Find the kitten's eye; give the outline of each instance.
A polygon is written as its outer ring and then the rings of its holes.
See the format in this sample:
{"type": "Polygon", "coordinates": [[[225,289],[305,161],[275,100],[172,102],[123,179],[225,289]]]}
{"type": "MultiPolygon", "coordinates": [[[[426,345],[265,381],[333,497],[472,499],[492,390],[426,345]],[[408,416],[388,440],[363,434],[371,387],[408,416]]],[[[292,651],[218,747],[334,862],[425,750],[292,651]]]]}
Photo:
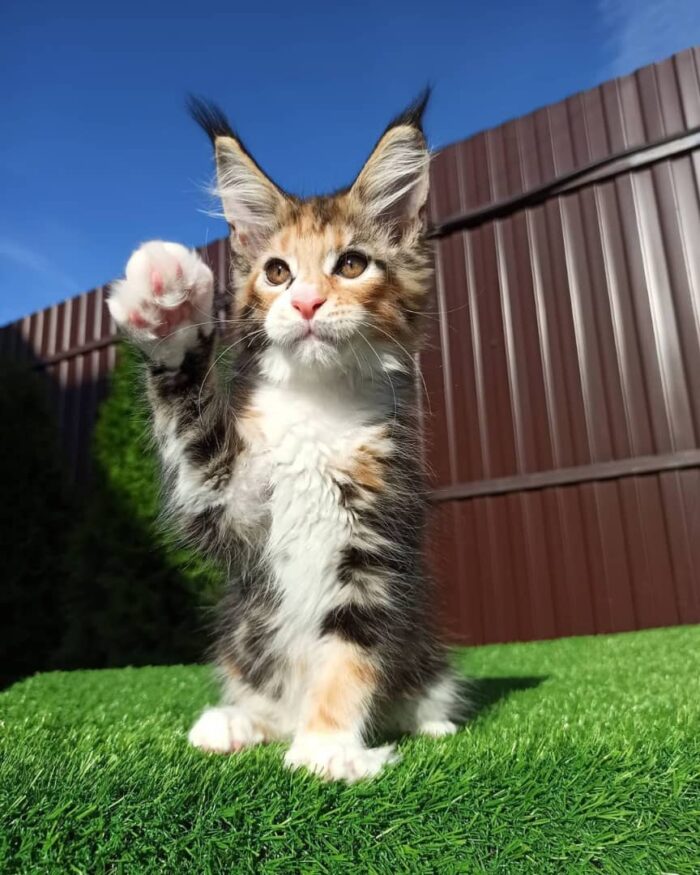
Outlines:
{"type": "Polygon", "coordinates": [[[274,258],[267,262],[264,268],[267,281],[274,285],[280,285],[288,281],[291,275],[290,267],[282,260],[274,258]]]}
{"type": "Polygon", "coordinates": [[[333,272],[349,279],[353,279],[360,276],[366,269],[368,265],[368,258],[362,253],[355,251],[349,251],[340,256],[333,272]]]}

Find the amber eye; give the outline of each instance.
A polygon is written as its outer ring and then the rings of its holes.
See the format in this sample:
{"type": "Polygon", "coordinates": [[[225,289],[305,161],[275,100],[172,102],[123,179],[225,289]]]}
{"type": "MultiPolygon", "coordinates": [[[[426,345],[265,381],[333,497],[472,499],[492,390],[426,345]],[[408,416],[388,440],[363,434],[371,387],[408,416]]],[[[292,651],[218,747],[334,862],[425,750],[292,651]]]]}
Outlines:
{"type": "Polygon", "coordinates": [[[291,275],[290,267],[284,261],[275,258],[268,261],[264,267],[267,281],[274,285],[280,285],[288,281],[291,275]]]}
{"type": "Polygon", "coordinates": [[[340,256],[334,270],[335,273],[349,279],[353,279],[360,276],[366,269],[368,265],[368,258],[362,253],[355,251],[349,251],[340,256]]]}

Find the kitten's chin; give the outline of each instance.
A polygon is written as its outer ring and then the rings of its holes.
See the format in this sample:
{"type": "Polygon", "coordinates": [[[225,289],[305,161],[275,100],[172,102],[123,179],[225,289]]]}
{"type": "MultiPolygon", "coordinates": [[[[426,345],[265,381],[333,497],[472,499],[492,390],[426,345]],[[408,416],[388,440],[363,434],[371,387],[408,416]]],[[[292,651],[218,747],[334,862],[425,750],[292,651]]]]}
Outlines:
{"type": "Polygon", "coordinates": [[[327,376],[332,379],[339,371],[345,371],[344,358],[341,349],[333,343],[314,336],[309,336],[303,339],[285,343],[272,342],[263,354],[261,365],[263,374],[274,383],[284,384],[294,379],[317,379],[327,376]]]}
{"type": "Polygon", "coordinates": [[[308,367],[313,366],[326,368],[337,366],[341,360],[338,344],[315,334],[309,334],[304,337],[295,341],[292,345],[290,351],[292,358],[304,366],[308,367]]]}
{"type": "Polygon", "coordinates": [[[268,338],[273,348],[278,349],[283,356],[291,363],[297,363],[306,367],[331,368],[340,364],[343,358],[342,349],[344,345],[342,339],[337,336],[337,332],[329,331],[326,326],[319,326],[312,329],[305,325],[295,324],[291,326],[280,326],[274,325],[267,327],[268,338]]]}

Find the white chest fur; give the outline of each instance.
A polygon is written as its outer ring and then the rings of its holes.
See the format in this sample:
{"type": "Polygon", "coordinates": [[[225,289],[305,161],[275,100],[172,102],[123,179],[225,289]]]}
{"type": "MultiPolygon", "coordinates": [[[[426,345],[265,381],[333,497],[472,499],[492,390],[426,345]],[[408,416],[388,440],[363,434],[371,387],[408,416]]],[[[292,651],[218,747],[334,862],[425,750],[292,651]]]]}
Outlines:
{"type": "Polygon", "coordinates": [[[265,549],[273,581],[281,596],[282,630],[280,644],[287,652],[306,648],[321,619],[338,599],[337,569],[343,548],[347,546],[352,533],[353,519],[342,503],[334,472],[350,468],[356,448],[377,438],[378,427],[369,424],[370,411],[361,398],[324,387],[294,389],[266,385],[257,389],[251,403],[258,438],[251,450],[250,471],[265,478],[264,488],[266,520],[265,549]]]}

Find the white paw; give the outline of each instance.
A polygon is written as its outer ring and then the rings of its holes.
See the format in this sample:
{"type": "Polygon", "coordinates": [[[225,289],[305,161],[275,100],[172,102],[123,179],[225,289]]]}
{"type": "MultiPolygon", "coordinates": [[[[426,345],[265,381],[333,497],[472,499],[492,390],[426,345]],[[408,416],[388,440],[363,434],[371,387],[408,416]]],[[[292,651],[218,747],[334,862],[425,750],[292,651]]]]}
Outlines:
{"type": "Polygon", "coordinates": [[[260,743],[265,740],[262,734],[248,715],[235,707],[219,707],[206,709],[192,727],[188,735],[189,742],[194,746],[206,751],[218,753],[226,753],[238,751],[245,747],[260,743]]]}
{"type": "Polygon", "coordinates": [[[213,328],[213,274],[196,253],[179,244],[159,241],[152,241],[144,244],[132,254],[126,266],[125,277],[112,285],[107,303],[113,319],[146,353],[168,365],[176,366],[180,364],[186,350],[197,344],[199,330],[208,336],[213,328]]]}
{"type": "Polygon", "coordinates": [[[341,780],[352,782],[376,776],[386,764],[397,762],[401,758],[391,745],[378,748],[366,748],[354,737],[340,733],[334,734],[306,733],[296,737],[285,757],[285,763],[294,770],[302,766],[326,780],[341,780]]]}
{"type": "Polygon", "coordinates": [[[458,731],[458,726],[453,722],[446,720],[435,720],[422,722],[417,729],[418,734],[426,735],[434,737],[441,737],[454,734],[458,731]]]}

